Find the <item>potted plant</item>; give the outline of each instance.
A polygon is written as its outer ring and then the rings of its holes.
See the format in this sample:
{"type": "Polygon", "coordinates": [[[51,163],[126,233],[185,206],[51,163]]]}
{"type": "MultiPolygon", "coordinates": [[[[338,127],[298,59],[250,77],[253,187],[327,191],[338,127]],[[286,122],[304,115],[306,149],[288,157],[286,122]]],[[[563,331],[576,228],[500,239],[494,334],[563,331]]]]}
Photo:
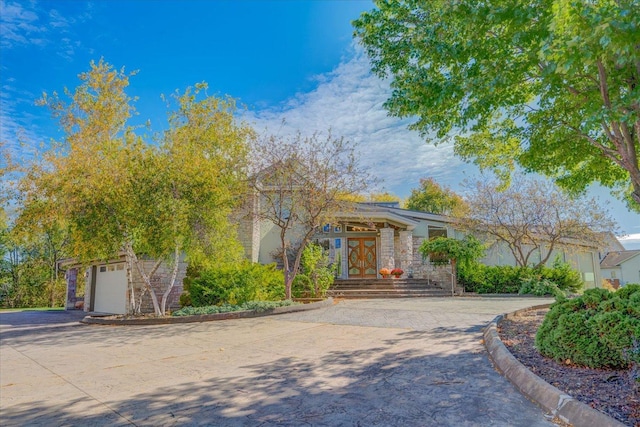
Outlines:
{"type": "Polygon", "coordinates": [[[394,268],[394,269],[390,271],[390,274],[394,276],[396,279],[400,277],[405,272],[400,268],[394,268]]]}
{"type": "Polygon", "coordinates": [[[387,268],[381,268],[379,272],[382,276],[384,278],[389,278],[391,274],[391,269],[387,268]]]}

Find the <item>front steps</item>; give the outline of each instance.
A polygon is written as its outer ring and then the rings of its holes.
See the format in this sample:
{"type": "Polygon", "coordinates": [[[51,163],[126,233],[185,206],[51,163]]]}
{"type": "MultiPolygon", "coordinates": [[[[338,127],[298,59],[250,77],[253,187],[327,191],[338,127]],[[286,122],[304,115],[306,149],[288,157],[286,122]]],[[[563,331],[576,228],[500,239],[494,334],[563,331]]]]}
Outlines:
{"type": "Polygon", "coordinates": [[[327,292],[327,295],[335,298],[354,299],[389,298],[441,297],[452,296],[451,288],[423,279],[355,279],[353,280],[336,280],[327,292]]]}

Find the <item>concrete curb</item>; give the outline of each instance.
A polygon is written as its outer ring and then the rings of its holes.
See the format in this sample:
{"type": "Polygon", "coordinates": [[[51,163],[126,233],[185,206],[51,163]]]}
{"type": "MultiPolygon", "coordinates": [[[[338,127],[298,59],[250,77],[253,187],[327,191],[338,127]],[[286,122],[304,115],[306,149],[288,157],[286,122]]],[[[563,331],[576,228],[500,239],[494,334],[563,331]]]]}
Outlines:
{"type": "Polygon", "coordinates": [[[100,317],[86,316],[79,322],[87,324],[119,326],[117,325],[151,325],[172,324],[191,323],[246,318],[251,318],[282,314],[305,311],[322,308],[333,304],[333,297],[322,301],[313,303],[279,307],[264,312],[248,311],[244,311],[188,316],[169,316],[160,318],[156,317],[142,318],[120,318],[100,317]]]}
{"type": "Polygon", "coordinates": [[[549,304],[532,307],[496,317],[484,330],[484,344],[495,366],[508,380],[514,384],[519,391],[544,409],[564,422],[568,423],[575,427],[625,427],[623,424],[564,393],[534,374],[514,357],[502,342],[497,331],[497,325],[503,318],[507,318],[521,312],[536,309],[549,307],[549,304]]]}

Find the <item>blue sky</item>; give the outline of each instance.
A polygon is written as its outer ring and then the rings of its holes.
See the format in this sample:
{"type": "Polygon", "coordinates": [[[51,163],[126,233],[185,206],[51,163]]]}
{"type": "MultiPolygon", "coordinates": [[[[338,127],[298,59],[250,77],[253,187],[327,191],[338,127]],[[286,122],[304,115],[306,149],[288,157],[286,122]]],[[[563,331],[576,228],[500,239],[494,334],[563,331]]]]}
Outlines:
{"type": "MultiPolygon", "coordinates": [[[[477,176],[477,170],[455,158],[450,145],[428,146],[417,133],[406,130],[407,121],[388,117],[382,105],[389,93],[389,84],[370,74],[368,61],[353,39],[351,21],[374,6],[371,1],[326,0],[306,1],[248,1],[200,1],[105,0],[89,2],[73,0],[43,1],[0,0],[0,138],[22,154],[41,142],[61,137],[47,110],[33,105],[43,92],[62,91],[65,86],[73,90],[78,84],[77,75],[89,68],[89,61],[103,58],[116,67],[139,73],[131,79],[130,94],[139,97],[136,107],[142,121],[150,120],[153,128],[161,129],[166,121],[166,109],[160,97],[202,81],[209,83],[209,94],[231,95],[249,108],[244,117],[260,131],[293,132],[299,129],[306,133],[328,130],[358,143],[361,162],[383,180],[383,189],[405,198],[423,177],[432,177],[460,192],[463,179],[477,176]],[[27,146],[17,145],[18,138],[26,140],[27,146]]],[[[631,213],[601,188],[592,192],[608,203],[624,234],[634,234],[624,242],[628,247],[640,247],[640,215],[631,213]]]]}

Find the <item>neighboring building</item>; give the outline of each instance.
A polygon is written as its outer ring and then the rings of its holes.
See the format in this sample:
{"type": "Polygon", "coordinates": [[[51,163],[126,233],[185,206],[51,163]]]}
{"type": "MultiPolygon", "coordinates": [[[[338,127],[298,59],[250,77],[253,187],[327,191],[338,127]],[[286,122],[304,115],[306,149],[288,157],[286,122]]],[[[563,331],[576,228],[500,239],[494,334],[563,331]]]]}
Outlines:
{"type": "MultiPolygon", "coordinates": [[[[453,220],[445,216],[400,209],[397,203],[360,203],[352,212],[337,214],[336,224],[327,224],[314,240],[329,250],[330,260],[338,265],[338,279],[363,279],[380,278],[379,272],[382,267],[404,269],[404,277],[427,279],[443,282],[450,280],[446,269],[434,267],[429,261],[424,259],[418,250],[424,240],[442,236],[447,237],[462,238],[465,234],[454,228],[453,220]]],[[[249,214],[242,220],[239,228],[241,241],[249,258],[255,262],[266,263],[277,262],[273,255],[279,247],[279,230],[272,223],[260,221],[253,215],[249,214]]],[[[570,246],[557,248],[549,260],[550,264],[558,255],[580,272],[587,288],[592,288],[601,283],[598,248],[570,246]]],[[[516,265],[513,257],[506,248],[496,245],[489,249],[483,262],[489,265],[516,265]]],[[[248,212],[256,212],[256,205],[249,207],[248,212]]],[[[260,203],[256,197],[253,203],[260,203]]]]}
{"type": "Polygon", "coordinates": [[[609,282],[615,288],[622,287],[630,283],[636,283],[640,284],[640,250],[624,250],[620,251],[614,251],[607,253],[600,263],[603,279],[609,282]]]}

